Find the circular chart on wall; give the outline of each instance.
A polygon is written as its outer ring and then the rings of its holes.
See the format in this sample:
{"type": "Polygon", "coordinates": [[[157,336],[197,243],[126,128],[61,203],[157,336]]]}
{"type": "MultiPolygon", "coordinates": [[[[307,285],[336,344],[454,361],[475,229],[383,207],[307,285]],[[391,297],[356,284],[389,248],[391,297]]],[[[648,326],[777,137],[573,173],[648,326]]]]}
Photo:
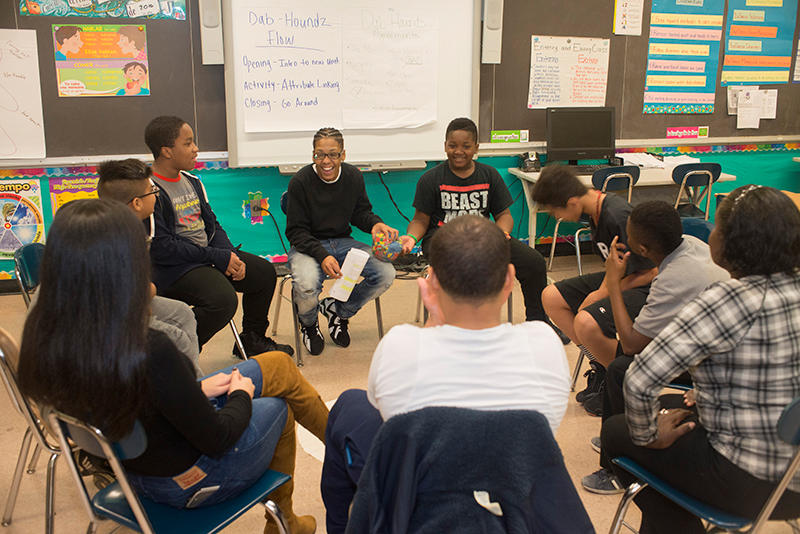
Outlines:
{"type": "Polygon", "coordinates": [[[10,192],[0,192],[0,221],[3,225],[0,229],[0,258],[13,258],[14,252],[24,245],[35,242],[42,242],[44,234],[44,227],[42,215],[40,209],[29,199],[10,192]]]}

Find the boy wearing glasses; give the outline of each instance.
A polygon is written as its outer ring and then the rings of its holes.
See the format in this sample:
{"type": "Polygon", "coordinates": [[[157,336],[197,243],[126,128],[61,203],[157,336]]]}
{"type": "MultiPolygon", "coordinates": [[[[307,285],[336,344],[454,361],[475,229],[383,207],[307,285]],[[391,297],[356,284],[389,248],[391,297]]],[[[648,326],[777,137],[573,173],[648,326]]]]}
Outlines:
{"type": "MultiPolygon", "coordinates": [[[[237,292],[242,293],[243,316],[241,340],[248,356],[276,350],[292,355],[294,351],[289,345],[278,344],[265,335],[268,325],[268,314],[277,279],[275,269],[268,261],[234,247],[210,206],[205,189],[198,178],[189,173],[195,166],[199,149],[194,141],[192,128],[182,119],[172,116],[161,116],[152,120],[145,129],[145,142],[154,156],[153,180],[161,191],[155,205],[152,227],[151,259],[154,267],[154,281],[160,295],[182,301],[192,306],[197,323],[197,334],[200,347],[231,321],[238,306],[237,292]]],[[[234,346],[234,354],[238,355],[238,347],[234,346]]]]}
{"type": "MultiPolygon", "coordinates": [[[[150,166],[140,160],[132,159],[104,161],[97,168],[99,179],[97,190],[99,198],[116,200],[125,204],[142,221],[152,218],[154,208],[159,192],[158,188],[151,179],[152,173],[150,166]]],[[[205,376],[199,365],[199,351],[194,314],[189,306],[183,302],[155,295],[155,287],[151,284],[153,292],[151,303],[151,315],[150,326],[166,334],[179,350],[191,360],[198,377],[205,376]]]]}
{"type": "Polygon", "coordinates": [[[323,128],[316,133],[313,140],[313,163],[300,170],[290,181],[287,193],[287,220],[286,235],[291,245],[288,258],[293,278],[293,299],[297,306],[304,347],[313,355],[319,355],[324,348],[324,341],[318,326],[318,313],[322,313],[327,317],[330,337],[338,346],[347,347],[350,343],[348,321],[368,302],[384,293],[391,285],[395,277],[395,270],[392,264],[379,261],[372,255],[370,246],[351,238],[351,225],[374,236],[380,232],[396,240],[399,231],[388,226],[374,213],[366,192],[363,176],[357,168],[344,162],[345,154],[342,134],[334,128],[323,128]],[[355,286],[347,302],[336,301],[332,298],[318,299],[325,277],[341,278],[341,266],[351,248],[358,248],[369,253],[370,257],[361,274],[364,279],[355,286]]]}

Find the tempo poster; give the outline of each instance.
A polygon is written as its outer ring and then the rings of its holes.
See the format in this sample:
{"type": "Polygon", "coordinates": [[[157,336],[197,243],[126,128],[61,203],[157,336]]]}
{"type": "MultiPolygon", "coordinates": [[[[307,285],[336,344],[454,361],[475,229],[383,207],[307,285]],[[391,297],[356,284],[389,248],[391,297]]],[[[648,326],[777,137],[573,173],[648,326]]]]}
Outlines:
{"type": "Polygon", "coordinates": [[[52,25],[59,97],[94,96],[150,96],[150,91],[146,37],[146,28],[142,25],[52,25]]]}
{"type": "Polygon", "coordinates": [[[717,71],[724,10],[724,0],[653,0],[651,18],[643,113],[648,114],[668,114],[713,113],[717,71]]]}
{"type": "Polygon", "coordinates": [[[96,176],[81,176],[77,177],[62,178],[50,177],[49,182],[52,212],[54,216],[59,208],[72,200],[92,198],[98,198],[97,191],[97,184],[100,179],[96,176]]]}
{"type": "Polygon", "coordinates": [[[35,242],[44,242],[45,233],[44,229],[40,183],[38,179],[30,180],[0,180],[0,222],[2,226],[0,230],[0,259],[12,259],[16,250],[24,245],[35,242]]]}
{"type": "Polygon", "coordinates": [[[779,84],[789,83],[795,25],[798,4],[797,0],[729,0],[728,9],[725,52],[721,77],[721,86],[779,84]]]}
{"type": "Polygon", "coordinates": [[[19,0],[19,11],[21,15],[30,16],[59,16],[131,18],[164,19],[186,20],[186,0],[19,0]]]}

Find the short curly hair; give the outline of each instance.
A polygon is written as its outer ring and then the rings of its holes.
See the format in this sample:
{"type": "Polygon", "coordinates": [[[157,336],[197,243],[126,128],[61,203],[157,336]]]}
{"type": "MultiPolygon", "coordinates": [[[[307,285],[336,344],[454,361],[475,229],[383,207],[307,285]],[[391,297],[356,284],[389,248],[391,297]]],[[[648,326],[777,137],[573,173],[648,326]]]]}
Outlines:
{"type": "Polygon", "coordinates": [[[648,201],[641,203],[634,207],[629,216],[628,221],[635,232],[637,240],[644,244],[659,254],[667,255],[674,251],[681,244],[683,230],[680,216],[673,206],[663,201],[648,201]]]}
{"type": "Polygon", "coordinates": [[[182,119],[176,116],[159,116],[152,120],[146,127],[144,137],[145,143],[151,151],[155,159],[160,158],[162,147],[173,147],[183,125],[188,123],[182,119]]]}
{"type": "Polygon", "coordinates": [[[730,268],[740,276],[755,275],[768,275],[781,272],[794,275],[800,268],[800,211],[790,198],[777,189],[754,185],[746,185],[736,189],[727,195],[720,205],[715,217],[716,229],[721,234],[722,248],[722,256],[730,268]]]}

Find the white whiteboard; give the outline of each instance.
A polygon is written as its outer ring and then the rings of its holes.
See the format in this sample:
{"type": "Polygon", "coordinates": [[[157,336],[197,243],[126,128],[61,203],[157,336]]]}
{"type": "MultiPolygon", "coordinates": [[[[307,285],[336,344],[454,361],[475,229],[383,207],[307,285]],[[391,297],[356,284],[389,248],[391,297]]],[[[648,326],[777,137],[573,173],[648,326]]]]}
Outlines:
{"type": "Polygon", "coordinates": [[[342,0],[334,6],[315,0],[223,0],[223,28],[225,44],[225,76],[229,165],[239,167],[310,163],[313,133],[319,128],[331,126],[342,129],[349,162],[377,162],[442,159],[445,128],[451,119],[463,116],[476,118],[478,70],[477,58],[480,2],[473,0],[405,0],[398,6],[391,0],[342,0]]]}

